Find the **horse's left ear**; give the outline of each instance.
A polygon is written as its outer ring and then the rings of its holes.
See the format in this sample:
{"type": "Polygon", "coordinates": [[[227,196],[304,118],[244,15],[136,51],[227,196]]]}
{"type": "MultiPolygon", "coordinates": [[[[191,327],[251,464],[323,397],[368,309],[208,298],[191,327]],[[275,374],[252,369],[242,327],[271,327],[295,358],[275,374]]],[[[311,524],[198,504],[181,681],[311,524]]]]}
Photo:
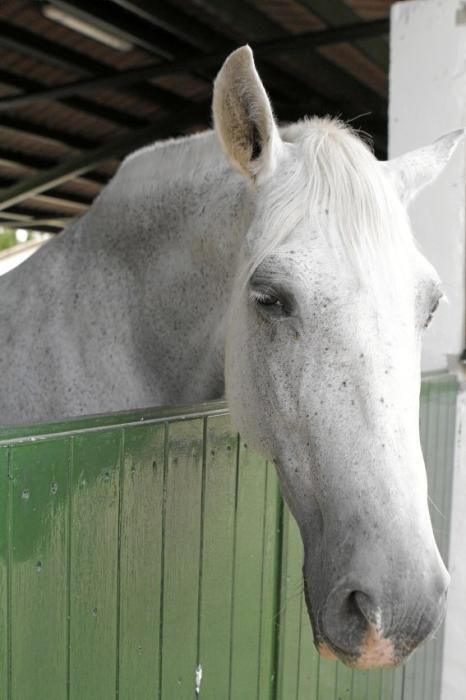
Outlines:
{"type": "Polygon", "coordinates": [[[272,108],[264,87],[256,70],[251,49],[246,45],[230,54],[224,63],[214,83],[213,110],[215,129],[223,148],[233,165],[241,172],[253,180],[270,174],[274,171],[282,142],[273,115],[272,108]]]}
{"type": "Polygon", "coordinates": [[[449,133],[443,136],[430,145],[407,153],[401,156],[382,163],[382,166],[397,190],[402,201],[407,204],[420,191],[427,185],[435,180],[448,162],[457,145],[466,132],[463,128],[449,133]]]}

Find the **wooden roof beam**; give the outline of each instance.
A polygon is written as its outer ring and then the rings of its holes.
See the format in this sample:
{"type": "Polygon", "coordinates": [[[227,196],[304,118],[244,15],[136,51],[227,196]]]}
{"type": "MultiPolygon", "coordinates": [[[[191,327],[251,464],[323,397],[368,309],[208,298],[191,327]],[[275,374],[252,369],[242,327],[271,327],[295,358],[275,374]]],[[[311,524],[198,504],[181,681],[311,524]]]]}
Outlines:
{"type": "MultiPolygon", "coordinates": [[[[58,159],[45,158],[42,156],[31,155],[8,150],[0,147],[0,167],[3,165],[13,167],[18,166],[27,170],[38,171],[53,168],[59,163],[58,159]]],[[[89,174],[84,178],[77,178],[76,182],[81,182],[95,186],[103,187],[107,183],[108,178],[95,173],[89,174]]]]}
{"type": "Polygon", "coordinates": [[[0,123],[0,128],[28,138],[38,140],[46,143],[58,144],[67,148],[78,151],[95,148],[99,145],[100,141],[80,134],[70,133],[55,127],[46,126],[15,115],[11,116],[3,113],[0,123]]]}
{"type": "MultiPolygon", "coordinates": [[[[119,88],[142,81],[193,70],[214,67],[219,68],[226,56],[226,52],[218,53],[150,65],[117,72],[113,71],[101,76],[76,81],[60,86],[31,90],[24,94],[0,98],[0,110],[12,109],[26,105],[41,99],[58,100],[74,95],[109,88],[119,88]]],[[[324,45],[386,34],[389,30],[389,19],[384,19],[371,22],[367,22],[284,37],[274,40],[262,42],[250,42],[257,58],[266,58],[279,51],[315,50],[324,45]]]]}
{"type": "MultiPolygon", "coordinates": [[[[108,75],[108,65],[74,50],[47,40],[30,31],[15,26],[0,20],[0,46],[11,48],[16,51],[45,63],[56,66],[62,70],[70,70],[78,75],[90,77],[91,76],[108,75]]],[[[152,101],[163,109],[176,109],[191,104],[189,100],[155,85],[134,85],[125,87],[125,91],[129,95],[145,101],[152,101]]],[[[11,75],[4,71],[3,75],[11,80],[11,75]]],[[[31,91],[24,87],[26,94],[31,91]]]]}
{"type": "MultiPolygon", "coordinates": [[[[46,205],[49,210],[58,211],[73,209],[75,213],[80,213],[88,209],[95,197],[83,197],[79,195],[65,193],[50,189],[46,194],[40,193],[33,195],[37,202],[46,205]]],[[[0,175],[0,189],[8,189],[21,183],[23,179],[12,178],[0,175]]]]}
{"type": "MultiPolygon", "coordinates": [[[[72,109],[81,112],[88,116],[106,120],[110,122],[127,128],[143,126],[148,123],[148,119],[143,119],[106,105],[91,101],[81,97],[69,97],[60,100],[63,104],[72,109]]],[[[4,70],[0,70],[0,83],[1,83],[15,90],[22,91],[22,93],[35,92],[41,91],[45,87],[43,83],[33,79],[11,73],[4,70]]],[[[8,109],[12,109],[11,105],[8,109]]]]}
{"type": "Polygon", "coordinates": [[[225,42],[220,36],[216,35],[207,27],[193,17],[185,14],[178,9],[171,6],[166,2],[159,2],[155,3],[151,0],[113,0],[113,4],[121,7],[136,15],[147,23],[148,22],[154,26],[159,27],[186,43],[195,47],[205,54],[223,50],[225,42]]]}
{"type": "Polygon", "coordinates": [[[74,217],[41,217],[23,217],[19,214],[18,217],[12,216],[8,219],[0,220],[0,226],[6,228],[30,228],[38,230],[53,228],[55,234],[57,229],[62,229],[72,221],[73,221],[74,217]]]}
{"type": "Polygon", "coordinates": [[[63,11],[140,48],[164,59],[171,59],[177,54],[184,54],[186,58],[193,54],[193,50],[186,46],[186,44],[161,28],[153,26],[148,26],[147,21],[142,20],[124,8],[106,0],[101,0],[97,3],[93,0],[46,0],[51,4],[63,11]]]}
{"type": "Polygon", "coordinates": [[[174,135],[183,129],[198,123],[208,123],[210,118],[210,103],[193,108],[178,117],[170,117],[154,121],[149,127],[119,136],[93,150],[78,155],[48,170],[27,178],[19,183],[0,191],[0,210],[4,210],[17,204],[33,196],[46,191],[95,168],[99,164],[111,158],[120,157],[137,148],[147,144],[150,140],[164,138],[174,135]]]}

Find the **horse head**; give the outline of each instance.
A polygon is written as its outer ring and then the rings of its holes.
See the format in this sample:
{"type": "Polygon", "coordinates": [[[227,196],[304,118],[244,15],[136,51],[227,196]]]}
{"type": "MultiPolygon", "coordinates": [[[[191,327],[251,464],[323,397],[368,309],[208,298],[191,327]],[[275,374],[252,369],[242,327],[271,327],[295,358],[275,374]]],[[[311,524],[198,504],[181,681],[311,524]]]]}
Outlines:
{"type": "Polygon", "coordinates": [[[298,523],[304,546],[304,588],[316,645],[320,652],[360,668],[395,665],[405,660],[413,649],[436,630],[444,614],[449,577],[436,546],[428,509],[426,476],[419,435],[420,352],[422,335],[443,295],[437,273],[414,244],[405,205],[410,198],[439,174],[463,132],[448,135],[431,146],[381,164],[354,130],[331,118],[308,120],[279,130],[248,46],[229,55],[215,82],[213,107],[216,133],[233,166],[250,181],[254,199],[254,216],[241,248],[226,337],[226,392],[234,421],[248,442],[276,463],[283,494],[298,523]]]}

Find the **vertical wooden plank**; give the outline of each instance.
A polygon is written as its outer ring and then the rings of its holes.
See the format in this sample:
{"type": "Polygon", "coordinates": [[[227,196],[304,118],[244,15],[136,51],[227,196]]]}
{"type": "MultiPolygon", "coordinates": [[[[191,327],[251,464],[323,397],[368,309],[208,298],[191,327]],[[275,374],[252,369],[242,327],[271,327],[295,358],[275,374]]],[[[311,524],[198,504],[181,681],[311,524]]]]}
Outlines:
{"type": "MultiPolygon", "coordinates": [[[[438,442],[437,396],[438,396],[437,384],[435,380],[426,382],[424,386],[426,398],[424,411],[421,412],[420,429],[421,441],[425,462],[428,482],[429,508],[435,538],[438,544],[441,537],[442,522],[439,518],[443,517],[440,513],[436,498],[436,485],[438,481],[438,476],[433,457],[433,450],[438,442]]],[[[407,677],[407,687],[413,696],[413,700],[423,699],[426,685],[426,675],[430,674],[434,651],[428,642],[428,649],[423,648],[417,652],[412,661],[412,669],[408,668],[407,677]]]]}
{"type": "MultiPolygon", "coordinates": [[[[438,519],[438,509],[435,499],[435,490],[434,485],[437,477],[432,461],[432,448],[436,443],[437,439],[438,423],[436,413],[436,405],[437,389],[435,380],[424,382],[421,392],[420,434],[428,481],[429,505],[433,529],[437,542],[440,534],[438,519]]],[[[429,670],[426,658],[429,652],[422,648],[416,652],[407,665],[405,673],[405,687],[414,700],[424,697],[424,676],[429,670]]]]}
{"type": "Polygon", "coordinates": [[[331,660],[320,657],[319,660],[318,689],[317,700],[331,700],[335,697],[336,685],[337,667],[336,662],[331,660]]]}
{"type": "Polygon", "coordinates": [[[125,430],[121,492],[120,532],[119,681],[118,688],[120,700],[133,700],[137,698],[156,698],[158,693],[160,602],[162,578],[162,529],[165,425],[142,425],[125,430]]]}
{"type": "Polygon", "coordinates": [[[70,700],[115,700],[116,678],[118,558],[118,527],[119,481],[121,431],[117,430],[80,435],[74,438],[72,474],[70,605],[70,700]]]}
{"type": "MultiPolygon", "coordinates": [[[[448,409],[447,396],[443,382],[434,381],[429,404],[429,411],[428,432],[423,443],[426,447],[426,460],[428,479],[429,503],[430,514],[437,543],[441,552],[447,527],[442,501],[442,483],[447,477],[447,471],[443,466],[441,457],[446,436],[445,414],[448,409]]],[[[415,698],[426,700],[430,697],[435,698],[440,694],[440,687],[434,688],[435,671],[439,664],[440,658],[439,652],[443,641],[443,631],[439,631],[434,639],[430,640],[421,650],[418,659],[418,678],[416,679],[417,691],[415,698]]]]}
{"type": "Polygon", "coordinates": [[[367,696],[368,700],[379,700],[381,691],[382,683],[382,673],[380,669],[376,669],[368,671],[368,681],[367,696]]]}
{"type": "Polygon", "coordinates": [[[9,548],[8,537],[8,519],[9,515],[8,502],[9,488],[10,482],[8,472],[9,447],[1,447],[0,450],[0,699],[5,700],[9,697],[9,671],[8,666],[9,662],[8,635],[9,619],[8,570],[9,548]]]}
{"type": "MultiPolygon", "coordinates": [[[[420,413],[420,439],[425,463],[428,482],[429,506],[434,534],[437,540],[439,534],[437,520],[437,505],[432,501],[433,483],[436,476],[432,469],[430,446],[436,440],[437,426],[435,412],[435,402],[436,390],[435,381],[427,381],[422,384],[421,390],[420,413]]],[[[419,696],[419,692],[423,693],[422,677],[426,668],[424,650],[416,652],[409,661],[403,673],[404,686],[409,694],[416,700],[419,696]]]]}
{"type": "Polygon", "coordinates": [[[423,382],[421,386],[420,401],[420,419],[419,424],[421,444],[424,451],[424,447],[426,440],[427,436],[428,418],[429,404],[430,388],[431,390],[430,382],[423,382]]]}
{"type": "MultiPolygon", "coordinates": [[[[440,507],[444,516],[444,525],[442,542],[440,550],[447,567],[449,566],[449,557],[452,505],[452,500],[454,481],[456,438],[456,413],[458,386],[456,379],[450,377],[445,382],[445,390],[446,414],[444,418],[444,442],[438,460],[437,468],[442,475],[439,491],[436,495],[440,503],[440,507]]],[[[437,654],[432,685],[436,694],[440,696],[442,682],[445,628],[444,623],[437,634],[438,639],[436,643],[437,654]]]]}
{"type": "Polygon", "coordinates": [[[11,643],[12,665],[11,669],[12,697],[27,700],[42,698],[61,700],[66,696],[67,668],[67,511],[69,443],[66,439],[51,439],[11,447],[10,474],[12,479],[11,522],[12,551],[11,592],[11,643]]]}
{"type": "MultiPolygon", "coordinates": [[[[440,536],[438,540],[440,552],[447,566],[450,535],[451,517],[451,500],[453,480],[454,462],[456,415],[457,383],[455,377],[444,378],[438,383],[439,389],[437,403],[438,436],[434,466],[436,474],[432,496],[438,508],[440,536]]],[[[426,699],[430,697],[434,699],[440,697],[442,674],[444,634],[444,624],[437,632],[434,640],[430,643],[433,651],[432,656],[428,661],[428,670],[425,677],[426,699]]]]}
{"type": "Polygon", "coordinates": [[[299,684],[297,696],[299,700],[306,700],[317,697],[319,661],[319,657],[313,643],[313,638],[311,626],[303,593],[301,597],[300,645],[299,674],[299,684]]]}
{"type": "Polygon", "coordinates": [[[233,583],[233,559],[238,437],[232,432],[230,420],[227,416],[208,417],[206,427],[204,496],[202,560],[202,586],[200,598],[200,618],[199,663],[202,668],[201,700],[216,700],[220,698],[228,698],[230,669],[231,610],[233,583]]]}
{"type": "Polygon", "coordinates": [[[393,700],[409,700],[404,694],[404,667],[399,667],[393,671],[393,694],[392,696],[393,700]]]}
{"type": "Polygon", "coordinates": [[[198,620],[198,596],[200,565],[201,510],[203,445],[203,421],[199,419],[169,424],[166,484],[166,504],[164,548],[163,621],[161,687],[160,699],[192,700],[194,695],[195,673],[197,664],[198,620]]]}
{"type": "Polygon", "coordinates": [[[432,457],[431,470],[435,472],[435,479],[433,483],[432,496],[440,512],[437,512],[440,534],[438,541],[440,551],[446,563],[448,558],[451,506],[452,483],[453,477],[456,414],[456,404],[457,392],[456,383],[446,380],[439,384],[437,406],[438,436],[435,453],[432,457]]]}
{"type": "Polygon", "coordinates": [[[300,663],[301,619],[301,607],[303,584],[302,572],[303,556],[303,549],[297,525],[288,508],[285,506],[283,522],[282,579],[282,583],[280,599],[279,626],[280,630],[279,643],[279,677],[278,694],[279,698],[294,699],[298,697],[300,663]]]}
{"type": "Polygon", "coordinates": [[[232,700],[238,698],[255,697],[257,693],[258,679],[260,664],[259,654],[261,629],[261,612],[260,599],[262,587],[262,565],[264,522],[264,493],[266,478],[266,461],[251,452],[245,444],[241,443],[239,454],[237,497],[237,511],[235,541],[235,560],[232,623],[230,693],[232,700]]]}
{"type": "Polygon", "coordinates": [[[436,501],[440,474],[437,468],[437,450],[440,436],[439,404],[440,394],[441,396],[439,381],[432,381],[430,384],[428,407],[424,421],[426,426],[421,432],[423,437],[422,444],[428,478],[429,506],[434,533],[437,543],[441,548],[442,542],[443,518],[439,505],[436,501]]]}
{"type": "MultiPolygon", "coordinates": [[[[437,425],[435,407],[436,387],[435,382],[423,382],[421,390],[420,413],[420,435],[428,481],[429,501],[429,507],[431,515],[433,530],[437,539],[439,535],[437,519],[437,506],[432,499],[434,481],[436,476],[432,469],[430,449],[432,443],[435,443],[437,435],[437,425]]],[[[423,696],[423,677],[427,667],[423,648],[408,662],[405,679],[409,692],[415,700],[423,696]]]]}
{"type": "Polygon", "coordinates": [[[281,532],[283,516],[283,503],[278,487],[278,482],[274,465],[267,462],[266,470],[265,513],[263,547],[263,553],[261,607],[261,623],[259,657],[260,664],[258,682],[258,700],[275,700],[276,696],[275,692],[277,683],[276,672],[277,636],[279,628],[278,610],[281,563],[281,532]]]}
{"type": "Polygon", "coordinates": [[[419,650],[414,652],[410,659],[407,661],[403,667],[403,698],[406,699],[414,697],[415,689],[416,679],[418,672],[418,662],[417,655],[419,652],[419,650]]]}
{"type": "Polygon", "coordinates": [[[351,700],[352,684],[352,670],[341,663],[336,664],[336,685],[335,700],[351,700]]]}
{"type": "Polygon", "coordinates": [[[392,670],[382,670],[381,675],[381,685],[380,700],[396,700],[396,696],[394,695],[395,675],[396,671],[392,670]]]}
{"type": "Polygon", "coordinates": [[[354,670],[352,675],[351,686],[351,696],[352,700],[368,700],[368,671],[358,671],[354,670]]]}
{"type": "MultiPolygon", "coordinates": [[[[432,477],[432,474],[429,475],[429,460],[431,445],[435,441],[436,435],[435,406],[435,383],[429,381],[424,383],[421,389],[420,416],[420,434],[422,447],[428,475],[432,477]]],[[[422,681],[424,666],[424,650],[420,649],[415,652],[406,664],[404,668],[404,696],[414,700],[419,700],[419,684],[422,688],[422,681]]],[[[437,536],[436,520],[434,515],[433,522],[433,526],[434,532],[437,536]]],[[[431,485],[429,482],[429,489],[431,485]]]]}
{"type": "Polygon", "coordinates": [[[444,546],[443,555],[448,565],[448,555],[450,544],[451,513],[454,479],[455,452],[456,446],[456,411],[458,391],[458,383],[450,378],[448,392],[448,405],[447,426],[446,430],[447,436],[444,453],[442,457],[443,463],[448,471],[448,479],[445,479],[443,485],[443,496],[442,500],[444,513],[447,520],[446,534],[444,546]]]}

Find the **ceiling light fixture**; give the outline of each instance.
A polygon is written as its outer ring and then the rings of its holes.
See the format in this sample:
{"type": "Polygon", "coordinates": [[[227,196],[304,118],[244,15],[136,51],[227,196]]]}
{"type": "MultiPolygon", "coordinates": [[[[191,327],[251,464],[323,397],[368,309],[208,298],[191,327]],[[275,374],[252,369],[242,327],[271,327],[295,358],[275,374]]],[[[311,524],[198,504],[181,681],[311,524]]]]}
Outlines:
{"type": "Polygon", "coordinates": [[[54,21],[64,26],[103,44],[119,51],[126,52],[133,49],[133,45],[129,42],[106,31],[95,26],[89,22],[81,19],[65,11],[50,4],[46,4],[42,10],[43,14],[46,18],[54,21]]]}

